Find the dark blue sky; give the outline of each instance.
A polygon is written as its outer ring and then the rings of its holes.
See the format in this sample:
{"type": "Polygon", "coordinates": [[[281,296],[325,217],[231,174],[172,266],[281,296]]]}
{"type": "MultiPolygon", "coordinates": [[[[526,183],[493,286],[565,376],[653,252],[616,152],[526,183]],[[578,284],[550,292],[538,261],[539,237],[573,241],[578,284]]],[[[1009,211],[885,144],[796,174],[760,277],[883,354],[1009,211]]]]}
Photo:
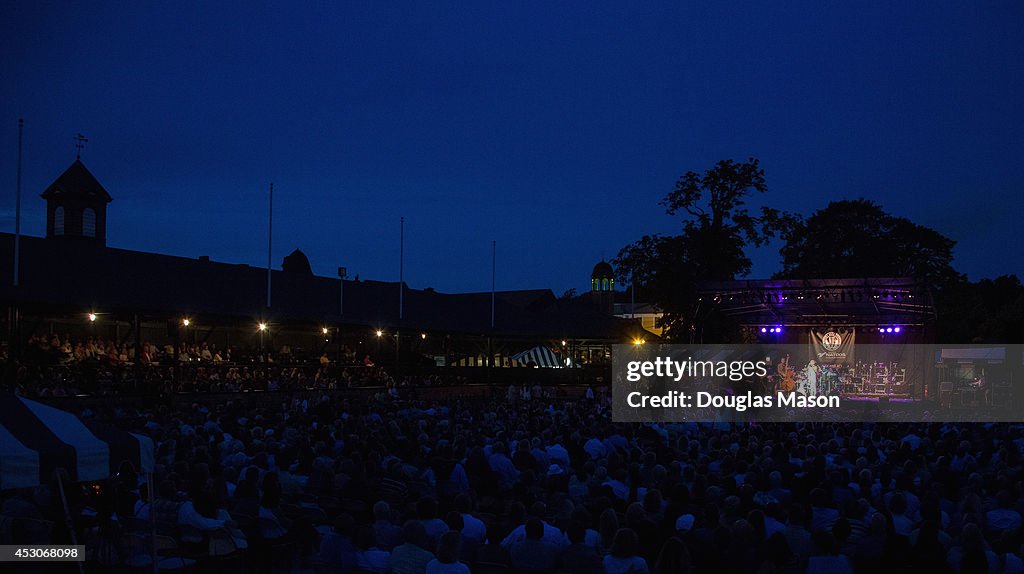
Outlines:
{"type": "MultiPolygon", "coordinates": [[[[760,157],[769,181],[768,203],[807,214],[835,198],[865,197],[958,240],[956,266],[974,278],[1021,272],[1020,222],[1024,207],[1024,2],[787,2],[782,6],[636,6],[614,3],[342,3],[212,6],[208,3],[132,3],[116,8],[83,7],[82,3],[4,2],[0,8],[0,187],[0,227],[12,231],[17,116],[26,118],[24,231],[42,236],[45,214],[38,193],[74,159],[73,135],[81,130],[90,140],[82,158],[116,200],[110,205],[108,239],[113,246],[260,265],[266,262],[266,185],[275,182],[275,265],[296,246],[307,252],[317,273],[332,276],[340,264],[364,278],[398,279],[398,217],[406,216],[406,278],[412,286],[454,291],[490,289],[490,240],[498,240],[498,288],[586,288],[592,264],[647,232],[674,232],[679,224],[657,205],[682,172],[709,168],[718,159],[760,157]]],[[[778,268],[777,246],[757,252],[753,277],[767,276],[778,268]]]]}

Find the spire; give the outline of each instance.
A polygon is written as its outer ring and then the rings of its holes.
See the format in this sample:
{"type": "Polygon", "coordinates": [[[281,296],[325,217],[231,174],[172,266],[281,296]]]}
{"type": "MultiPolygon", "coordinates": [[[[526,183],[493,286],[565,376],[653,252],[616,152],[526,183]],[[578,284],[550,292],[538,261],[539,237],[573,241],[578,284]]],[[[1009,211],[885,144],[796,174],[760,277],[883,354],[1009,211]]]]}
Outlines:
{"type": "Polygon", "coordinates": [[[105,203],[112,201],[111,197],[95,177],[85,166],[80,159],[76,159],[55,181],[48,186],[41,196],[45,199],[70,198],[82,199],[101,200],[105,203]]]}

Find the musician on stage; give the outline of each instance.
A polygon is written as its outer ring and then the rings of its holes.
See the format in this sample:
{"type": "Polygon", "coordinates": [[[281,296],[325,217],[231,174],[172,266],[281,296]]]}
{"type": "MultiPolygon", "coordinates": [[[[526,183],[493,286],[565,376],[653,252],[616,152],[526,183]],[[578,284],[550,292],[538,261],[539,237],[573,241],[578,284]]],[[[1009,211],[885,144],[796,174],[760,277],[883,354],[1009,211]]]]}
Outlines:
{"type": "Polygon", "coordinates": [[[990,397],[990,390],[986,382],[984,370],[982,373],[971,381],[970,386],[980,392],[982,399],[982,404],[987,406],[991,404],[990,397]]]}
{"type": "Polygon", "coordinates": [[[778,368],[777,368],[779,376],[778,390],[784,392],[790,393],[796,390],[794,378],[794,370],[789,367],[789,357],[788,355],[779,361],[778,368]]]}
{"type": "Polygon", "coordinates": [[[808,362],[805,372],[806,387],[809,395],[818,395],[817,380],[817,367],[816,363],[813,359],[808,362]]]}

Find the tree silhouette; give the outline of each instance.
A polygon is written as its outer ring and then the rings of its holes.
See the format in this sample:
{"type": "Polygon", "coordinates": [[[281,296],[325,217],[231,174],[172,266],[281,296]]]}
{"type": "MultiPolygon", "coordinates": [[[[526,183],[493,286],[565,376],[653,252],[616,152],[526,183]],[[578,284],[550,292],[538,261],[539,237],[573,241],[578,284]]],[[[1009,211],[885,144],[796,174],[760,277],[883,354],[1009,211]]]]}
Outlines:
{"type": "Polygon", "coordinates": [[[700,280],[728,280],[749,272],[752,263],[744,251],[748,245],[761,246],[774,237],[785,227],[793,225],[798,217],[764,206],[754,216],[745,204],[754,193],[765,193],[767,189],[764,173],[757,159],[751,158],[744,162],[723,160],[702,174],[690,171],[678,179],[673,189],[661,202],[669,215],[685,214],[679,236],[647,235],[620,250],[614,262],[621,283],[631,285],[662,310],[667,339],[681,340],[688,336],[694,322],[695,287],[700,280]]]}
{"type": "Polygon", "coordinates": [[[783,258],[783,269],[777,276],[795,279],[866,277],[913,277],[940,289],[960,282],[964,279],[952,266],[954,241],[927,227],[916,224],[907,219],[888,214],[878,205],[866,199],[832,201],[803,221],[797,221],[783,233],[785,244],[779,251],[783,258]]]}

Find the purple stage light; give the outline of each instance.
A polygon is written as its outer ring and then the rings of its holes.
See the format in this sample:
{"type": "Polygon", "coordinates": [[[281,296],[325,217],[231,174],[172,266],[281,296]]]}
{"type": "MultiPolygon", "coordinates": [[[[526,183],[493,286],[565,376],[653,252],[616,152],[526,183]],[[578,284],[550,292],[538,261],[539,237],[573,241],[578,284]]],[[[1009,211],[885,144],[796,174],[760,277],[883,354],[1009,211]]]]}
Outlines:
{"type": "Polygon", "coordinates": [[[894,332],[897,333],[899,333],[901,330],[902,329],[898,326],[894,328],[894,332]]]}
{"type": "Polygon", "coordinates": [[[761,333],[766,333],[767,331],[768,330],[764,327],[763,327],[760,329],[761,333]]]}
{"type": "Polygon", "coordinates": [[[887,329],[886,327],[886,332],[889,333],[893,332],[893,331],[892,327],[888,327],[887,329]]]}

